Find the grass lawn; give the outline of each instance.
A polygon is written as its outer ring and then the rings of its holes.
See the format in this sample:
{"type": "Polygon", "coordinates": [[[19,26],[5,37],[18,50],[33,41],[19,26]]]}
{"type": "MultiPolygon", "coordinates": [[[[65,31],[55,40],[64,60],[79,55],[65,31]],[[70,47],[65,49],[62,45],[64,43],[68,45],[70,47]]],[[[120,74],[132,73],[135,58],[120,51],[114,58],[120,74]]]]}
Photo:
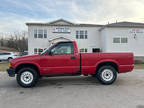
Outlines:
{"type": "Polygon", "coordinates": [[[135,67],[133,68],[138,69],[144,69],[144,64],[135,64],[135,67]]]}
{"type": "Polygon", "coordinates": [[[8,67],[8,62],[0,62],[0,71],[6,71],[6,70],[8,67]]]}
{"type": "MultiPolygon", "coordinates": [[[[6,71],[6,70],[8,67],[8,62],[5,62],[1,63],[0,61],[0,71],[6,71]]],[[[135,69],[144,69],[144,64],[135,64],[135,69]]]]}

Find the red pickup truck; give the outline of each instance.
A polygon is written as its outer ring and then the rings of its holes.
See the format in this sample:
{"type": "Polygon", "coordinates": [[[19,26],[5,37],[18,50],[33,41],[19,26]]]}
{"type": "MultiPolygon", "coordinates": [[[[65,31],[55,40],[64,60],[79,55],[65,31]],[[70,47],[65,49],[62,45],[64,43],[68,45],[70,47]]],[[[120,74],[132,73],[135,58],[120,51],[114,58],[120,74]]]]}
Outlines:
{"type": "Polygon", "coordinates": [[[33,87],[38,81],[40,77],[45,76],[49,77],[51,76],[78,75],[92,75],[92,76],[97,78],[101,83],[107,85],[111,84],[116,80],[118,72],[119,73],[131,72],[134,67],[134,60],[133,53],[78,53],[78,49],[75,41],[69,41],[67,42],[59,42],[50,47],[40,54],[34,55],[25,56],[16,58],[10,61],[9,65],[9,69],[7,69],[7,71],[10,77],[14,77],[16,73],[17,75],[16,79],[19,85],[23,87],[33,87]]]}

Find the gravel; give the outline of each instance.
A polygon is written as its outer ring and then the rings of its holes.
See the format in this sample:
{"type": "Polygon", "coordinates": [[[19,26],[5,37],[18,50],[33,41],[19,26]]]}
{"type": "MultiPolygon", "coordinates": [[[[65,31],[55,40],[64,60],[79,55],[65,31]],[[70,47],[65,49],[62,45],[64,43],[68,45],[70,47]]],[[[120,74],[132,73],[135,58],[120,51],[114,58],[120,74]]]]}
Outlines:
{"type": "Polygon", "coordinates": [[[37,87],[31,88],[23,88],[18,85],[15,79],[15,78],[8,77],[8,75],[4,72],[0,72],[0,108],[47,108],[100,108],[144,108],[144,70],[133,70],[135,71],[123,74],[119,74],[117,80],[114,84],[106,86],[107,85],[102,85],[94,78],[90,76],[87,77],[83,76],[64,77],[42,78],[36,86],[37,87]]]}

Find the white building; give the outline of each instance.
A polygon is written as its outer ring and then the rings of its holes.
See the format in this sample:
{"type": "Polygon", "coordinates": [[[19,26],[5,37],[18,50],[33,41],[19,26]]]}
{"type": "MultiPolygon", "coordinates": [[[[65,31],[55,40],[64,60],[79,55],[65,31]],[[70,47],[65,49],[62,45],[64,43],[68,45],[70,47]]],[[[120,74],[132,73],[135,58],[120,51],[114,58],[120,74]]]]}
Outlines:
{"type": "Polygon", "coordinates": [[[48,23],[25,23],[28,27],[28,50],[29,54],[39,53],[40,52],[52,44],[57,42],[60,41],[70,41],[74,40],[77,42],[78,46],[80,52],[133,52],[135,56],[144,56],[144,25],[143,23],[123,22],[119,22],[105,25],[89,24],[77,24],[61,19],[48,23]]]}

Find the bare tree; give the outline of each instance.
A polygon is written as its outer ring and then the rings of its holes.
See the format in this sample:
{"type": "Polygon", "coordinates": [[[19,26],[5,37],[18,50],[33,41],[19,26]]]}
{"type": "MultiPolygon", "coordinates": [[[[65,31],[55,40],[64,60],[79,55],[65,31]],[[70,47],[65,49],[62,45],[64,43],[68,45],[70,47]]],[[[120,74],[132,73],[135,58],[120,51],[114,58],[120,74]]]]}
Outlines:
{"type": "Polygon", "coordinates": [[[5,38],[2,37],[4,36],[0,36],[0,46],[3,46],[16,49],[17,51],[22,52],[28,49],[28,45],[27,32],[23,31],[25,32],[15,32],[11,34],[5,36],[5,38]]]}

